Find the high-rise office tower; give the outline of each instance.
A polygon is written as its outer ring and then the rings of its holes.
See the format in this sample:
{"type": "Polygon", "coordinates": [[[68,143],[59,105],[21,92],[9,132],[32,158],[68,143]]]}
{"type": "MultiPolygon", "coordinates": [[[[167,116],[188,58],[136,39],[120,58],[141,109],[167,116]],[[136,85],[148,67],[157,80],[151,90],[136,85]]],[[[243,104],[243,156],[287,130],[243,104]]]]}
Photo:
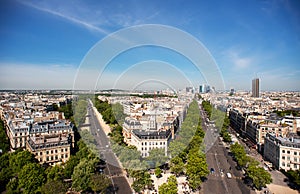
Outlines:
{"type": "Polygon", "coordinates": [[[252,80],[252,97],[259,97],[259,80],[260,79],[256,78],[252,80]]]}

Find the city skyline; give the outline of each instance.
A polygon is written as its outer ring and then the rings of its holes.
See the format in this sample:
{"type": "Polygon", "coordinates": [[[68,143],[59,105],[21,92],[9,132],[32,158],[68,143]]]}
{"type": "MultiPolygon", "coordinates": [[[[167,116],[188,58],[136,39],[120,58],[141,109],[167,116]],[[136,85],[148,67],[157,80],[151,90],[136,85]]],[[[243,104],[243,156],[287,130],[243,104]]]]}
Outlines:
{"type": "MultiPolygon", "coordinates": [[[[110,34],[127,27],[145,24],[157,24],[171,26],[187,33],[194,37],[203,44],[217,64],[223,79],[225,89],[246,90],[251,91],[251,79],[256,75],[260,80],[260,90],[273,90],[278,91],[287,90],[300,91],[300,66],[299,68],[300,39],[299,2],[287,1],[278,1],[244,2],[235,1],[221,2],[202,2],[192,1],[188,3],[181,1],[172,2],[166,1],[141,2],[131,1],[126,3],[103,1],[92,1],[88,2],[78,1],[67,2],[51,1],[2,1],[0,6],[1,26],[0,34],[2,44],[0,48],[0,89],[72,89],[77,70],[88,52],[96,43],[110,34]]],[[[164,61],[164,68],[153,70],[162,72],[173,71],[176,67],[196,88],[206,80],[197,74],[192,64],[185,57],[164,48],[154,47],[143,47],[130,50],[117,57],[112,61],[106,73],[106,81],[112,77],[117,77],[134,64],[146,61],[147,66],[160,66],[164,61]]],[[[145,68],[140,68],[134,73],[143,77],[146,72],[145,68]]],[[[179,78],[176,73],[172,75],[166,75],[171,82],[179,78]]],[[[184,88],[188,82],[178,83],[178,88],[184,88]]],[[[127,82],[133,81],[128,78],[127,82]]]]}

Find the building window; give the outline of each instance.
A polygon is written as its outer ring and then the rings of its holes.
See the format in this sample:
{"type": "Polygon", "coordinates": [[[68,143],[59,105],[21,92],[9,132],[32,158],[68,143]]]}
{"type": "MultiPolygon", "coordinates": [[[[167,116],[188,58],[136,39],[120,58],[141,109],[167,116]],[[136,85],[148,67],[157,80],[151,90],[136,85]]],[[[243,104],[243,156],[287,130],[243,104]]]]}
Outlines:
{"type": "Polygon", "coordinates": [[[287,151],[287,154],[290,154],[290,151],[287,151]]]}
{"type": "Polygon", "coordinates": [[[290,164],[288,162],[287,167],[290,167],[290,164]]]}
{"type": "Polygon", "coordinates": [[[42,155],[42,152],[40,152],[40,155],[42,155]]]}
{"type": "Polygon", "coordinates": [[[49,154],[49,151],[46,151],[46,154],[49,154]]]}
{"type": "Polygon", "coordinates": [[[297,169],[297,164],[294,164],[294,168],[297,169]]]}
{"type": "Polygon", "coordinates": [[[283,161],[285,158],[285,156],[282,156],[283,161]]]}
{"type": "Polygon", "coordinates": [[[56,153],[59,151],[55,150],[55,154],[56,153]]]}
{"type": "Polygon", "coordinates": [[[295,150],[294,155],[297,155],[297,152],[295,150]]]}
{"type": "Polygon", "coordinates": [[[63,156],[65,155],[61,154],[61,158],[65,158],[63,156]]]}
{"type": "Polygon", "coordinates": [[[63,152],[63,149],[61,149],[61,152],[63,152]]]}
{"type": "Polygon", "coordinates": [[[68,148],[65,148],[65,151],[68,151],[68,148]]]}
{"type": "Polygon", "coordinates": [[[285,153],[285,150],[282,150],[282,153],[285,153]]]}
{"type": "Polygon", "coordinates": [[[53,150],[51,150],[51,154],[53,154],[53,150]]]}
{"type": "Polygon", "coordinates": [[[68,154],[65,154],[65,158],[68,158],[68,154]]]}
{"type": "Polygon", "coordinates": [[[285,164],[286,163],[282,162],[282,166],[285,166],[285,164]]]}
{"type": "Polygon", "coordinates": [[[290,161],[290,156],[287,156],[287,160],[290,161]]]}
{"type": "Polygon", "coordinates": [[[47,161],[49,161],[49,157],[47,155],[46,160],[47,161]]]}
{"type": "Polygon", "coordinates": [[[297,162],[297,158],[294,158],[294,162],[297,162]]]}

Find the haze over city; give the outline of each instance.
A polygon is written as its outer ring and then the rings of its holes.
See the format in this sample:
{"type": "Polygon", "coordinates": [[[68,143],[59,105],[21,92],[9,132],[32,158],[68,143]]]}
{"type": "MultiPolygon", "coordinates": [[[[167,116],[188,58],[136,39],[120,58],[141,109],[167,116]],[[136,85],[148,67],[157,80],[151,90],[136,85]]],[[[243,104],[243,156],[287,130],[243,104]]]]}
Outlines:
{"type": "MultiPolygon", "coordinates": [[[[0,89],[72,89],[78,68],[88,52],[96,43],[112,33],[127,27],[136,25],[151,24],[167,25],[186,32],[201,42],[211,55],[219,69],[224,81],[224,89],[251,90],[251,80],[255,77],[259,77],[261,81],[261,90],[300,90],[300,68],[299,64],[300,58],[300,14],[299,9],[300,5],[298,1],[217,1],[213,2],[201,1],[136,1],[117,2],[103,1],[1,1],[0,12],[1,21],[0,25],[1,49],[0,58],[0,89]]],[[[197,87],[206,81],[199,72],[195,72],[195,66],[183,56],[167,48],[152,46],[145,46],[126,51],[115,57],[103,73],[104,77],[101,81],[102,89],[111,88],[111,81],[116,79],[129,68],[139,63],[147,63],[137,68],[122,81],[122,89],[129,89],[125,86],[134,81],[130,78],[138,76],[143,77],[152,72],[161,72],[161,76],[166,76],[169,82],[176,82],[178,78],[176,72],[188,79],[177,83],[176,88],[182,88],[191,83],[197,87]]]]}

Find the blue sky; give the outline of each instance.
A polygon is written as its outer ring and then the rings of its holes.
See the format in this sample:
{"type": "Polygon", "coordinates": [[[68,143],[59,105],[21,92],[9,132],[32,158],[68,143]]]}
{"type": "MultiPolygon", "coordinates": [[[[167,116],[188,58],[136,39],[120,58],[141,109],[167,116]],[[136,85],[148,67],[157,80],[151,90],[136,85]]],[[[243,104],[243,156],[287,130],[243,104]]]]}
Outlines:
{"type": "MultiPolygon", "coordinates": [[[[0,89],[68,89],[72,88],[77,71],[85,56],[96,43],[110,34],[127,27],[146,24],[159,24],[171,26],[186,32],[196,38],[207,48],[220,70],[224,81],[224,86],[227,90],[232,87],[238,90],[251,90],[251,79],[257,75],[261,80],[261,90],[300,90],[300,1],[274,0],[258,1],[160,1],[156,0],[152,1],[54,1],[11,1],[1,0],[0,7],[0,89]]],[[[112,74],[119,76],[133,66],[136,67],[134,71],[123,77],[121,88],[126,88],[127,83],[134,82],[131,77],[140,75],[143,77],[152,72],[142,67],[151,67],[153,72],[162,71],[158,76],[167,77],[173,88],[180,88],[190,83],[196,86],[206,81],[199,72],[195,73],[194,67],[186,58],[171,50],[157,47],[145,47],[129,50],[116,57],[105,70],[104,75],[97,85],[102,88],[107,88],[112,86],[111,82],[112,74]],[[176,72],[184,76],[176,83],[176,72]]],[[[164,86],[168,85],[166,80],[164,86]]]]}

